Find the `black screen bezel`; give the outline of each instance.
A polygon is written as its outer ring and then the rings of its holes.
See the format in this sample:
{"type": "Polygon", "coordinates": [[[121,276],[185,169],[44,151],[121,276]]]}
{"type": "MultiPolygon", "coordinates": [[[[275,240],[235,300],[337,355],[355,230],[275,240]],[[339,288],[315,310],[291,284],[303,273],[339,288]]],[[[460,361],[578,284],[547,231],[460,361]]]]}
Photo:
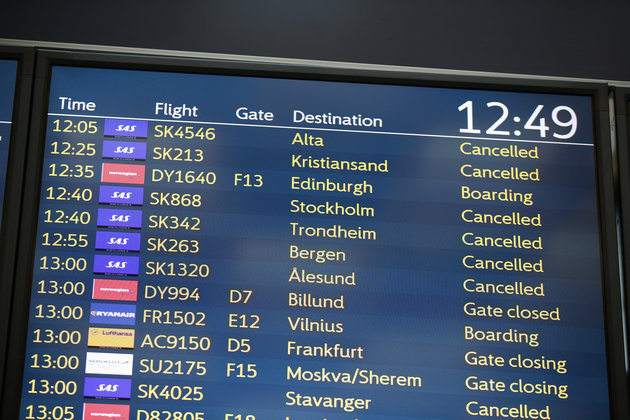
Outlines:
{"type": "Polygon", "coordinates": [[[556,80],[485,77],[432,73],[359,69],[341,65],[304,66],[285,63],[180,58],[165,56],[117,54],[84,51],[39,50],[37,58],[28,152],[29,165],[25,174],[25,185],[16,278],[23,279],[16,284],[11,315],[11,336],[5,381],[12,385],[5,390],[0,414],[1,418],[18,418],[26,340],[32,274],[44,148],[51,70],[54,65],[139,70],[166,71],[184,73],[219,74],[264,77],[385,84],[412,85],[438,87],[584,95],[592,97],[598,194],[600,217],[602,277],[604,281],[602,285],[605,321],[611,418],[615,420],[628,419],[628,395],[621,301],[621,291],[619,279],[612,153],[610,138],[608,85],[556,80]]]}
{"type": "MultiPolygon", "coordinates": [[[[624,287],[623,293],[625,303],[626,327],[630,321],[630,285],[628,281],[630,270],[630,150],[630,88],[626,88],[614,87],[612,91],[615,101],[615,123],[617,154],[617,170],[619,206],[621,259],[624,287]]],[[[630,335],[626,334],[626,347],[630,349],[630,335]]]]}
{"type": "MultiPolygon", "coordinates": [[[[0,168],[0,170],[6,170],[6,179],[3,203],[2,219],[0,225],[0,378],[4,377],[6,362],[6,354],[9,341],[9,329],[10,311],[14,287],[14,274],[18,237],[18,228],[20,221],[24,173],[28,134],[32,85],[34,71],[35,49],[0,45],[0,59],[13,60],[17,62],[16,80],[15,84],[9,152],[7,168],[0,168]]],[[[4,392],[3,381],[0,381],[0,396],[4,392]]]]}

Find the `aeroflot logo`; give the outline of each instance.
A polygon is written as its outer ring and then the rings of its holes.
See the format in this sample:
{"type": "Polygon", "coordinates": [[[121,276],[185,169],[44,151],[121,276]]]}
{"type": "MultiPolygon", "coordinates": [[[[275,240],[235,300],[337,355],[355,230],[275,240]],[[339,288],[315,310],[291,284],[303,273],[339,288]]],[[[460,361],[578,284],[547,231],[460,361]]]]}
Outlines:
{"type": "Polygon", "coordinates": [[[86,357],[86,374],[120,375],[124,375],[128,376],[132,375],[133,367],[133,354],[113,353],[87,352],[86,357]]]}

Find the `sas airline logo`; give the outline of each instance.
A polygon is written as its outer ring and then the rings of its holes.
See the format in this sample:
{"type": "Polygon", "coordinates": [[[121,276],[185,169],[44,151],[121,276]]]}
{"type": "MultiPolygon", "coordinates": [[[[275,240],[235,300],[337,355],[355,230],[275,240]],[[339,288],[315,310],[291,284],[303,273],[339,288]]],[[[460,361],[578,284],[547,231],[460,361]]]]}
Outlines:
{"type": "Polygon", "coordinates": [[[139,160],[146,160],[146,153],[147,147],[146,143],[115,141],[103,141],[103,150],[102,157],[112,159],[139,160]]]}
{"type": "Polygon", "coordinates": [[[102,163],[102,171],[101,182],[108,183],[137,184],[144,184],[145,178],[145,165],[118,164],[108,163],[102,163]]]}
{"type": "Polygon", "coordinates": [[[110,404],[100,404],[84,403],[82,420],[130,420],[130,405],[110,404]]]}
{"type": "Polygon", "coordinates": [[[137,301],[138,293],[138,281],[101,279],[94,279],[93,286],[92,299],[127,301],[137,301]]]}
{"type": "Polygon", "coordinates": [[[109,209],[99,208],[97,216],[97,227],[125,228],[132,229],[140,229],[142,226],[142,210],[131,210],[109,209]]]}
{"type": "Polygon", "coordinates": [[[94,266],[93,270],[95,274],[139,275],[139,257],[114,256],[102,255],[94,255],[94,266]]]}
{"type": "Polygon", "coordinates": [[[106,119],[104,126],[104,137],[122,137],[138,139],[146,139],[148,136],[148,121],[134,120],[106,119]]]}
{"type": "Polygon", "coordinates": [[[112,232],[107,232],[97,231],[95,241],[95,250],[124,251],[135,252],[140,251],[141,241],[141,237],[140,233],[112,232]]]}
{"type": "Polygon", "coordinates": [[[131,395],[131,379],[99,378],[94,378],[86,377],[84,380],[84,397],[89,398],[125,399],[130,399],[131,395]]]}
{"type": "Polygon", "coordinates": [[[99,204],[116,204],[138,206],[142,205],[143,203],[144,188],[140,187],[102,186],[99,187],[99,204]]]}
{"type": "Polygon", "coordinates": [[[125,124],[119,124],[115,131],[118,133],[133,133],[136,131],[137,125],[125,124]]]}

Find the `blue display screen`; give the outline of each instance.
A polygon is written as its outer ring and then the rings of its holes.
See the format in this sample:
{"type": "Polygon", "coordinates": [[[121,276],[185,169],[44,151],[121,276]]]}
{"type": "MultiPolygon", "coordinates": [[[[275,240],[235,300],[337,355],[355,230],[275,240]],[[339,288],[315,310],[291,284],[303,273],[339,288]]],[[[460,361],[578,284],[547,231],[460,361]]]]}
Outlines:
{"type": "Polygon", "coordinates": [[[588,96],[104,69],[53,66],[49,103],[20,418],[165,420],[170,419],[268,420],[399,419],[451,420],[487,418],[567,419],[607,419],[609,412],[592,99],[588,96]]]}
{"type": "Polygon", "coordinates": [[[6,179],[12,120],[15,88],[17,72],[17,61],[0,59],[0,222],[2,219],[2,212],[6,179]]]}

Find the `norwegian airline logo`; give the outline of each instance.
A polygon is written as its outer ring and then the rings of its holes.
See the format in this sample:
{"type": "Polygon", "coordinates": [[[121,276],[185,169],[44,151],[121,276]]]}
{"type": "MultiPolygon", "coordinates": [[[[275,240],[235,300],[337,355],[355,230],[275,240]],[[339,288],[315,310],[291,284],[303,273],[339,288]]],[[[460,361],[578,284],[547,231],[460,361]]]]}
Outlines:
{"type": "Polygon", "coordinates": [[[130,405],[110,404],[104,404],[84,403],[83,410],[83,420],[130,420],[130,405]]]}
{"type": "Polygon", "coordinates": [[[108,163],[102,163],[102,171],[101,182],[110,183],[137,184],[144,184],[145,178],[145,165],[120,164],[108,163]]]}
{"type": "Polygon", "coordinates": [[[138,282],[136,281],[102,279],[93,279],[93,286],[92,299],[127,301],[136,301],[138,294],[138,282]]]}

